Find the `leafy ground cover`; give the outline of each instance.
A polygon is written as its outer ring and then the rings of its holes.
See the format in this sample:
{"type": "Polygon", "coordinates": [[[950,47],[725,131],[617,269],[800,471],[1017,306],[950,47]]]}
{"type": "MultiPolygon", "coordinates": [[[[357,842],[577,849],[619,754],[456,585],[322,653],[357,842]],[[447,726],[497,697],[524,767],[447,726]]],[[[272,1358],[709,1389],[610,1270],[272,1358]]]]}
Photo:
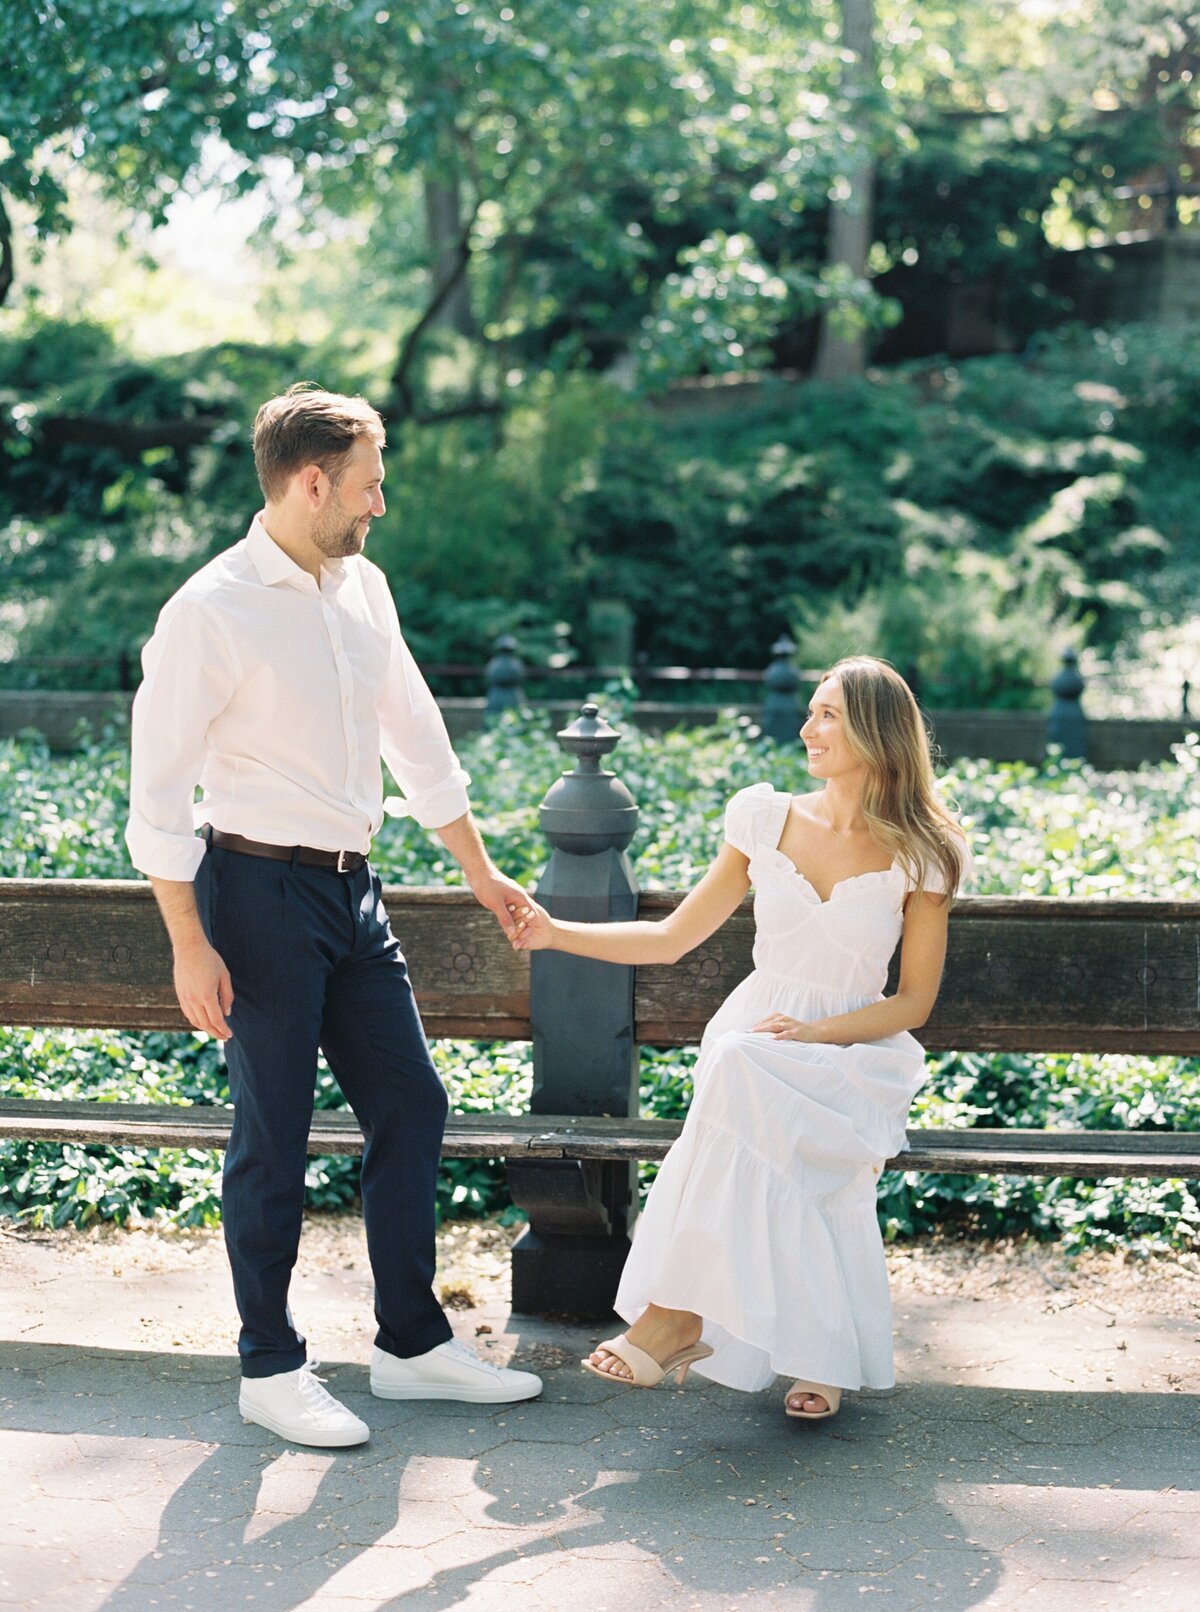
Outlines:
{"type": "MultiPolygon", "coordinates": [[[[1043,768],[966,761],[943,773],[943,786],[969,825],[978,856],[977,894],[1199,897],[1200,743],[1192,739],[1170,764],[1117,775],[1051,759],[1043,768]]],[[[930,1060],[930,1079],[914,1106],[913,1125],[1185,1129],[1200,1127],[1200,1059],[947,1054],[930,1060]]],[[[1200,1195],[1185,1182],[1053,1181],[891,1173],[882,1184],[879,1213],[888,1239],[899,1240],[942,1227],[995,1236],[1025,1231],[1059,1239],[1067,1246],[1193,1247],[1200,1239],[1200,1195]]],[[[643,809],[633,852],[644,887],[685,887],[699,875],[718,844],[722,804],[735,789],[765,777],[797,792],[809,786],[803,757],[790,747],[766,747],[749,724],[651,738],[628,728],[611,762],[643,809]]],[[[127,797],[127,753],[115,733],[75,755],[52,758],[38,742],[11,741],[0,747],[0,876],[127,877],[132,875],[121,838],[127,797]]],[[[184,1225],[212,1225],[219,1217],[219,1156],[205,1151],[109,1149],[0,1143],[0,1213],[49,1224],[160,1219],[184,1225]]],[[[0,1029],[0,1092],[14,1096],[223,1103],[229,1098],[218,1047],[207,1038],[187,1035],[0,1029]]],[[[460,746],[485,834],[508,873],[535,880],[546,852],[536,821],[537,804],[564,764],[564,757],[539,717],[517,716],[460,746]]],[[[436,1043],[434,1054],[457,1111],[525,1108],[531,1079],[530,1050],[521,1044],[436,1043]]],[[[376,860],[387,881],[407,884],[457,883],[458,871],[435,840],[407,818],[392,817],[377,839],[376,860]]],[[[446,1216],[511,1211],[500,1167],[491,1161],[446,1161],[439,1184],[439,1211],[446,1216]]],[[[686,1110],[694,1053],[643,1050],[642,1107],[646,1115],[679,1116],[686,1110]]],[[[312,1208],[344,1208],[356,1200],[357,1164],[351,1159],[310,1160],[307,1197],[312,1208]]],[[[320,1072],[317,1101],[323,1107],[343,1101],[331,1074],[320,1072]]]]}

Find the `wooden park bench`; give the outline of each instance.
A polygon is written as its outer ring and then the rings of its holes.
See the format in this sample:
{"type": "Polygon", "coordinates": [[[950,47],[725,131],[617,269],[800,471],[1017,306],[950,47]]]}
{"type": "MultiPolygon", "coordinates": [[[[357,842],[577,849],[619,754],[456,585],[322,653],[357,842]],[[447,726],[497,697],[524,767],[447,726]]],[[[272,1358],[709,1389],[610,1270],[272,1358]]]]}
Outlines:
{"type": "MultiPolygon", "coordinates": [[[[637,1118],[637,1047],[694,1045],[719,1004],[750,969],[753,923],[749,900],[707,943],[674,966],[633,969],[546,953],[514,954],[493,919],[465,890],[391,888],[385,895],[429,1037],[534,1041],[532,1112],[451,1115],[443,1145],[446,1157],[503,1158],[514,1200],[530,1214],[530,1227],[514,1248],[514,1307],[528,1312],[604,1310],[615,1290],[636,1195],[635,1164],[663,1158],[680,1129],[678,1121],[637,1118]]],[[[1200,901],[991,899],[963,899],[952,912],[944,987],[920,1039],[933,1051],[1200,1053],[1200,901]]],[[[185,1028],[173,991],[169,945],[148,885],[139,881],[0,880],[0,1023],[156,1030],[185,1028]]],[[[638,894],[625,851],[636,829],[638,810],[619,780],[599,764],[620,738],[589,703],[559,738],[578,764],[550,787],[539,813],[553,850],[538,892],[553,912],[577,918],[661,917],[683,897],[677,892],[638,894]]],[[[910,1131],[908,1147],[888,1163],[902,1171],[1092,1177],[1200,1178],[1200,1135],[1144,1129],[1117,1132],[972,1128],[910,1131]]],[[[215,1106],[0,1099],[0,1138],[159,1147],[223,1147],[229,1136],[232,1110],[215,1106]]],[[[363,1139],[350,1112],[316,1111],[308,1145],[312,1155],[360,1153],[363,1139]]]]}
{"type": "MultiPolygon", "coordinates": [[[[974,898],[961,901],[952,915],[946,973],[937,1008],[920,1036],[930,1050],[1200,1054],[1200,902],[974,898]]],[[[0,1021],[10,1024],[156,1030],[186,1028],[173,993],[169,946],[148,886],[136,881],[0,880],[0,1021]]],[[[532,1036],[529,959],[511,951],[493,920],[465,890],[390,888],[385,894],[394,929],[403,942],[428,1036],[528,1040],[532,1036]]],[[[1157,1131],[1025,1131],[974,1128],[948,1131],[914,1130],[892,1168],[961,1173],[1200,1178],[1200,1135],[1157,1131]]],[[[451,1115],[446,1135],[445,1156],[653,1160],[662,1158],[679,1131],[679,1122],[622,1116],[534,1114],[451,1115]]],[[[41,1141],[180,1147],[224,1147],[232,1111],[207,1106],[9,1099],[0,1101],[0,1136],[41,1141]]],[[[633,1031],[638,1043],[667,1047],[695,1044],[716,1007],[751,968],[752,918],[748,901],[717,935],[678,964],[636,970],[633,1031]]],[[[312,1154],[359,1154],[363,1138],[350,1112],[317,1111],[309,1140],[312,1154]]],[[[641,916],[661,917],[682,895],[658,892],[640,897],[641,916]]]]}

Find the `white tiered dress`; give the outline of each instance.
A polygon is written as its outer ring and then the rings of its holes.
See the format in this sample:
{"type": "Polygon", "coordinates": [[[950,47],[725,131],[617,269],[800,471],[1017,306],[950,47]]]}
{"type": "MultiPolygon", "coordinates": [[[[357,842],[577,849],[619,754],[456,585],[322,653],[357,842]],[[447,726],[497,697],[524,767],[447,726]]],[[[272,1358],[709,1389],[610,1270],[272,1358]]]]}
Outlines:
{"type": "MultiPolygon", "coordinates": [[[[903,928],[903,903],[911,885],[901,865],[842,880],[825,903],[778,846],[793,798],[763,782],[736,793],[725,811],[725,838],[750,858],[756,929],[752,973],[732,992],[707,1026],[695,1072],[695,1095],[682,1133],[661,1168],[639,1221],[616,1299],[616,1311],[631,1324],[650,1303],[700,1314],[714,1355],[691,1368],[710,1379],[745,1391],[766,1388],[778,1374],[849,1388],[893,1385],[891,1302],[875,1203],[878,1171],[905,1143],[906,1114],[924,1078],[924,1050],[910,1033],[847,1046],[776,1040],[750,1028],[774,1011],[804,1022],[850,1011],[881,999],[889,963],[903,928]]],[[[924,888],[945,888],[932,869],[924,888]]]]}

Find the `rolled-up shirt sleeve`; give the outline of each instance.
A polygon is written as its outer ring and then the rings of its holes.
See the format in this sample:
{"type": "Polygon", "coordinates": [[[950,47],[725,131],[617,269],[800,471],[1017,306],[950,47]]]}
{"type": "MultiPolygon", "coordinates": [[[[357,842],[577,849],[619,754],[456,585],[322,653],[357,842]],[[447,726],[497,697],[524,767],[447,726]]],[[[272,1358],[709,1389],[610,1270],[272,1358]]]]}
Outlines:
{"type": "Polygon", "coordinates": [[[227,705],[237,685],[236,654],[216,612],[197,599],[177,595],[165,606],[142,656],[144,678],[132,705],[130,811],[125,837],[133,865],[144,874],[179,882],[192,882],[206,848],[195,832],[193,802],[205,761],[205,738],[210,723],[227,705]]]}
{"type": "Polygon", "coordinates": [[[388,670],[378,707],[382,756],[404,795],[403,805],[391,796],[386,803],[391,815],[410,815],[423,827],[433,829],[444,827],[469,811],[467,788],[471,780],[453,750],[442,715],[404,639],[389,590],[384,586],[391,639],[388,670]]]}

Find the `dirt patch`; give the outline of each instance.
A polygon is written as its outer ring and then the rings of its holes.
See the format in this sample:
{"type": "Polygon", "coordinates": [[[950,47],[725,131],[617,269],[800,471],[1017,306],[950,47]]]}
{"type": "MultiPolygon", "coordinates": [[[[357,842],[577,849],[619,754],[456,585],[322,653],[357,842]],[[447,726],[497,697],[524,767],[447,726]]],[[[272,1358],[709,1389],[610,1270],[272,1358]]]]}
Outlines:
{"type": "Polygon", "coordinates": [[[1141,1256],[1125,1250],[1086,1252],[1068,1257],[1057,1245],[1028,1239],[968,1242],[930,1239],[894,1247],[887,1252],[892,1291],[972,1298],[1003,1296],[1016,1300],[1040,1301],[1050,1311],[1083,1303],[1105,1311],[1188,1318],[1200,1316],[1200,1255],[1193,1252],[1141,1256]]]}
{"type": "MultiPolygon", "coordinates": [[[[40,1232],[10,1225],[0,1228],[0,1280],[9,1293],[24,1295],[22,1307],[31,1323],[41,1303],[58,1305],[67,1294],[106,1293],[105,1308],[117,1311],[123,1298],[133,1307],[127,1328],[141,1347],[226,1349],[232,1344],[233,1309],[221,1232],[98,1227],[40,1232]]],[[[1143,1314],[1167,1318],[1200,1318],[1200,1254],[1139,1256],[1123,1251],[1066,1256],[1056,1245],[1021,1238],[988,1243],[933,1239],[894,1247],[887,1252],[892,1287],[897,1300],[908,1294],[980,1299],[1003,1297],[1051,1312],[1079,1306],[1122,1315],[1143,1314]]],[[[370,1310],[371,1280],[361,1216],[311,1215],[306,1222],[294,1288],[307,1313],[321,1311],[326,1324],[360,1331],[370,1310]]],[[[510,1245],[520,1229],[489,1221],[463,1220],[445,1223],[439,1232],[437,1289],[444,1305],[483,1328],[509,1305],[510,1245]]]]}

